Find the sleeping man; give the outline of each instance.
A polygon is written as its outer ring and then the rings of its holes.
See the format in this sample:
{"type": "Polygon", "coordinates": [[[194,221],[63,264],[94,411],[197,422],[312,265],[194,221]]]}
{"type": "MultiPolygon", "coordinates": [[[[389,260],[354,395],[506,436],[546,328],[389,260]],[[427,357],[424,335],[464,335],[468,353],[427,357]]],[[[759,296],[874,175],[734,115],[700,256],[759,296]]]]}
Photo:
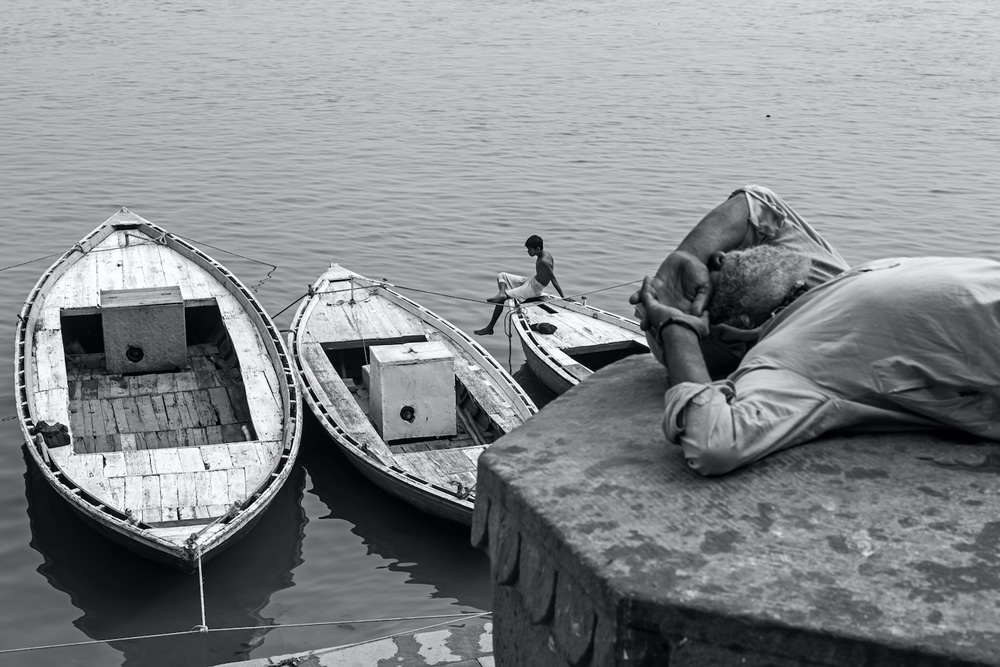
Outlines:
{"type": "Polygon", "coordinates": [[[721,474],[834,429],[883,430],[953,427],[997,441],[1000,437],[1000,263],[978,259],[912,258],[883,260],[852,268],[799,214],[770,189],[752,185],[738,189],[702,219],[631,298],[655,356],[668,368],[671,387],[667,393],[664,430],[669,441],[682,446],[690,466],[704,475],[721,474]]]}
{"type": "Polygon", "coordinates": [[[718,475],[834,430],[879,431],[951,427],[1000,442],[1000,263],[982,258],[901,258],[880,260],[857,266],[814,286],[807,285],[812,263],[808,256],[786,248],[761,245],[716,255],[709,273],[710,286],[706,310],[697,316],[682,293],[657,288],[648,276],[634,299],[643,307],[644,323],[669,374],[663,428],[668,441],[681,446],[690,468],[704,475],[718,475]],[[700,346],[710,336],[710,329],[753,331],[755,340],[729,376],[712,381],[700,346]]]}

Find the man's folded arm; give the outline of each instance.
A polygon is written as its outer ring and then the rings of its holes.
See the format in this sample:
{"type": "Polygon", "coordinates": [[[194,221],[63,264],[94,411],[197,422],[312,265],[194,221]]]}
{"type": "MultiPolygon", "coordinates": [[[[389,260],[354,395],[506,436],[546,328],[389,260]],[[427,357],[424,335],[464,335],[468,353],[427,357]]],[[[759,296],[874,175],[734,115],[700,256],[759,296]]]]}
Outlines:
{"type": "Polygon", "coordinates": [[[681,446],[689,466],[698,473],[706,476],[721,475],[762,458],[772,453],[810,440],[835,426],[836,402],[808,382],[796,382],[783,371],[759,371],[745,376],[735,383],[728,381],[709,383],[685,382],[673,386],[667,391],[663,428],[668,442],[681,446]]]}

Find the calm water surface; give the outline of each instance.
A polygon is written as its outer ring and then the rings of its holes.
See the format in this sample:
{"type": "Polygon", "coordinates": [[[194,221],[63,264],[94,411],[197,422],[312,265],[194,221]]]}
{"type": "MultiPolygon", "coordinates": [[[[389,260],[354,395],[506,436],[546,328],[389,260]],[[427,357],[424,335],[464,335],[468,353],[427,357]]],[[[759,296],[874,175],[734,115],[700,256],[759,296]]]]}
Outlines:
{"type": "MultiPolygon", "coordinates": [[[[5,7],[0,40],[0,196],[3,225],[0,340],[13,341],[14,315],[49,260],[14,265],[64,250],[122,206],[197,242],[256,289],[265,307],[275,314],[294,303],[331,260],[415,291],[411,295],[469,332],[485,323],[491,308],[469,301],[493,294],[496,270],[531,271],[522,241],[537,232],[557,258],[557,274],[569,294],[590,293],[589,302],[628,316],[627,295],[700,216],[742,183],[771,185],[815,224],[852,263],[888,255],[1000,255],[996,213],[1000,205],[1000,6],[990,0],[810,0],[692,3],[663,0],[394,0],[178,1],[40,0],[5,7]]],[[[361,640],[426,624],[418,622],[263,631],[257,626],[489,610],[487,559],[469,546],[465,532],[428,519],[381,494],[345,466],[313,421],[308,423],[299,471],[251,536],[205,568],[207,624],[239,631],[0,656],[0,665],[206,665],[361,640]]],[[[9,389],[0,408],[0,649],[188,630],[200,621],[197,579],[161,569],[122,552],[81,525],[27,469],[9,389]]],[[[515,372],[524,363],[519,347],[499,333],[484,343],[515,372]]],[[[287,328],[293,308],[275,317],[287,328]]],[[[12,377],[10,354],[0,370],[12,377]]]]}

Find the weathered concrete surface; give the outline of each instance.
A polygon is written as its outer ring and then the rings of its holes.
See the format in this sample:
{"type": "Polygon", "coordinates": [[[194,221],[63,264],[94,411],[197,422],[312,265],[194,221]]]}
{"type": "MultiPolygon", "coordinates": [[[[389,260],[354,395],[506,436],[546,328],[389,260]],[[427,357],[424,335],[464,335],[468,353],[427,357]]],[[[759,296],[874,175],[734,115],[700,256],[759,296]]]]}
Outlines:
{"type": "Polygon", "coordinates": [[[355,645],[319,649],[297,653],[228,663],[216,667],[426,667],[445,665],[452,667],[494,667],[495,663],[492,654],[492,623],[481,619],[470,620],[457,625],[450,624],[446,627],[393,637],[355,645]]]}
{"type": "Polygon", "coordinates": [[[722,478],[700,478],[686,467],[679,448],[666,445],[660,426],[665,378],[662,368],[648,356],[629,358],[603,370],[554,401],[520,428],[500,440],[481,456],[472,542],[490,553],[494,586],[494,644],[497,666],[572,665],[1000,665],[1000,446],[951,433],[832,437],[783,452],[722,478]]]}

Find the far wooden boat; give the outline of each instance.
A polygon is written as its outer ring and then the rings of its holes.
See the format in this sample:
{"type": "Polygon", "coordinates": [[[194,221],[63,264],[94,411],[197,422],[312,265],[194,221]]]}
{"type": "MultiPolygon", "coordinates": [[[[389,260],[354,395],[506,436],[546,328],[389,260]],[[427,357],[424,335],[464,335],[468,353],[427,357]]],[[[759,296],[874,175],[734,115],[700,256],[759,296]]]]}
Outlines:
{"type": "Polygon", "coordinates": [[[555,394],[561,394],[601,368],[625,357],[650,352],[644,333],[637,322],[583,303],[559,299],[546,295],[517,305],[510,299],[506,304],[512,308],[511,323],[520,338],[528,366],[534,375],[555,394]],[[544,324],[556,327],[552,333],[546,333],[544,324]]]}
{"type": "Polygon", "coordinates": [[[302,383],[305,400],[335,443],[357,469],[379,487],[430,514],[467,525],[471,523],[479,455],[497,438],[517,427],[538,410],[526,393],[485,349],[447,321],[395,291],[389,284],[368,279],[334,263],[316,282],[294,316],[288,344],[302,383]]]}
{"type": "Polygon", "coordinates": [[[290,474],[300,443],[301,419],[296,382],[279,333],[252,293],[226,268],[189,243],[123,208],[66,252],[43,274],[25,301],[16,331],[16,392],[20,422],[31,458],[49,483],[73,510],[106,536],[150,558],[190,571],[232,544],[258,520],[290,474]]]}

